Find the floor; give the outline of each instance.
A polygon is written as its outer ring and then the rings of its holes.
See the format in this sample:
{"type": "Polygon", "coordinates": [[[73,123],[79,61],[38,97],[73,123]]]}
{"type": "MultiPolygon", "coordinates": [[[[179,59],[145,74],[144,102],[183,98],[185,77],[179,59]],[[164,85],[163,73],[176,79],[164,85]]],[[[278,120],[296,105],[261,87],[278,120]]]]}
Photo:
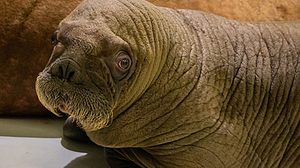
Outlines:
{"type": "Polygon", "coordinates": [[[104,168],[108,167],[104,159],[103,148],[100,147],[93,144],[84,144],[77,142],[71,141],[62,137],[62,126],[65,120],[55,119],[23,119],[17,118],[13,119],[9,118],[0,118],[0,168],[104,168]]]}

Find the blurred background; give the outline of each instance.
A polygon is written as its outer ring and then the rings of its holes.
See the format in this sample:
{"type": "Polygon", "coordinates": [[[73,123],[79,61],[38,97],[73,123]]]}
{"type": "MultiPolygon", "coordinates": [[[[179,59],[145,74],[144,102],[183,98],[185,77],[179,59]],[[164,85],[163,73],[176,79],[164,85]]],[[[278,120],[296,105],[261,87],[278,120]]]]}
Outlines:
{"type": "MultiPolygon", "coordinates": [[[[82,0],[1,0],[0,3],[0,116],[42,116],[51,115],[38,101],[35,91],[35,80],[38,74],[44,67],[50,55],[52,48],[50,41],[51,35],[60,21],[79,4],[82,0]]],[[[185,8],[205,11],[217,14],[228,18],[245,21],[275,21],[300,20],[300,0],[148,0],[157,5],[175,8],[185,8]]]]}

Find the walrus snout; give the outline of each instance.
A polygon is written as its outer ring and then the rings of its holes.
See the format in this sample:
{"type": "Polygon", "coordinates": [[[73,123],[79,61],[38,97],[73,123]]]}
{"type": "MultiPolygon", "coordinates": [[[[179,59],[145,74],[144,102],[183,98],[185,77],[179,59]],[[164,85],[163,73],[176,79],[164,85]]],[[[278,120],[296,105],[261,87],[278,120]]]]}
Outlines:
{"type": "Polygon", "coordinates": [[[48,72],[51,76],[56,77],[62,80],[66,80],[68,82],[79,82],[81,74],[79,70],[79,67],[75,62],[68,59],[64,59],[64,60],[57,61],[53,63],[54,64],[50,67],[50,71],[48,72]]]}

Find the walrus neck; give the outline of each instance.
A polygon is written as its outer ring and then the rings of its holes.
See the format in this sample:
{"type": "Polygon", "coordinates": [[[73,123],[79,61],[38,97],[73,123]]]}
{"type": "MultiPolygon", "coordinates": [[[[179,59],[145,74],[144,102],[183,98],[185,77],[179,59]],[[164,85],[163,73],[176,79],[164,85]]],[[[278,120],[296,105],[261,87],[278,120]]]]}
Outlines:
{"type": "Polygon", "coordinates": [[[165,8],[166,14],[174,24],[173,24],[173,29],[170,33],[170,48],[166,56],[167,57],[163,67],[156,79],[143,96],[142,100],[146,100],[149,102],[146,104],[157,104],[153,110],[159,110],[160,116],[162,113],[167,114],[174,110],[177,106],[183,102],[195,88],[201,76],[202,62],[202,52],[201,45],[198,34],[191,25],[186,24],[184,16],[176,10],[170,9],[165,8]],[[148,93],[150,97],[144,98],[148,93]],[[160,106],[163,104],[163,107],[160,106]]]}

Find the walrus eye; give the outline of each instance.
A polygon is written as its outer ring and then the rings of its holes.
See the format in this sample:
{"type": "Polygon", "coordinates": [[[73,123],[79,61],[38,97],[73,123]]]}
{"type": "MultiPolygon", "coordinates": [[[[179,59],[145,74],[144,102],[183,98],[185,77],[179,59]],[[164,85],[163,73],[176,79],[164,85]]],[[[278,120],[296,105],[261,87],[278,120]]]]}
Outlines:
{"type": "Polygon", "coordinates": [[[105,62],[107,65],[109,69],[113,79],[117,81],[119,81],[123,80],[129,73],[130,75],[129,71],[133,65],[133,62],[131,56],[125,51],[120,51],[112,57],[106,57],[109,58],[105,60],[105,62]]]}
{"type": "Polygon", "coordinates": [[[56,31],[52,34],[51,38],[51,42],[52,46],[56,46],[58,43],[59,42],[57,38],[57,31],[56,31]]]}
{"type": "Polygon", "coordinates": [[[120,54],[117,59],[117,66],[120,71],[124,71],[123,72],[128,70],[131,66],[131,61],[130,57],[126,54],[120,54]]]}

